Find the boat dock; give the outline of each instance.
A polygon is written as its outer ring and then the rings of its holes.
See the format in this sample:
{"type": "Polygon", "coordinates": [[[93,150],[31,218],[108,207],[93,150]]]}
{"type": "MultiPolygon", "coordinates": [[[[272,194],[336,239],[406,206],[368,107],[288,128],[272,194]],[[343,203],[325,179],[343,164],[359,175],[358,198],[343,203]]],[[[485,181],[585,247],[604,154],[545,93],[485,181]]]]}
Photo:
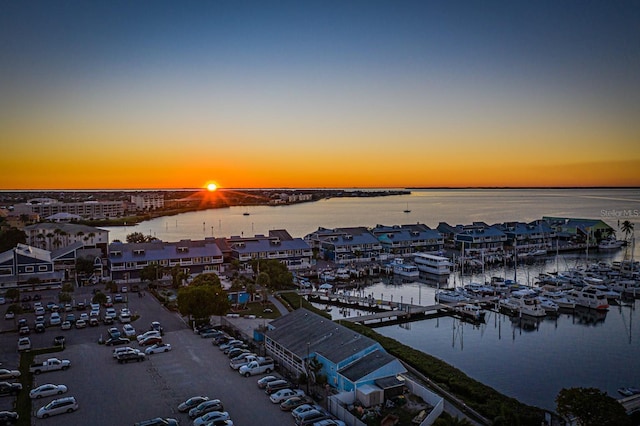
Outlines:
{"type": "Polygon", "coordinates": [[[640,410],[640,394],[636,394],[623,398],[617,400],[624,408],[627,414],[630,414],[640,410]]]}
{"type": "MultiPolygon", "coordinates": [[[[346,321],[374,327],[420,320],[430,317],[449,315],[458,316],[455,308],[458,304],[437,303],[425,306],[387,300],[375,299],[371,297],[365,297],[309,291],[300,295],[307,295],[309,301],[347,308],[361,310],[370,311],[370,314],[362,315],[340,319],[340,321],[346,321]]],[[[484,300],[475,301],[486,306],[495,303],[494,299],[489,297],[484,300]]]]}

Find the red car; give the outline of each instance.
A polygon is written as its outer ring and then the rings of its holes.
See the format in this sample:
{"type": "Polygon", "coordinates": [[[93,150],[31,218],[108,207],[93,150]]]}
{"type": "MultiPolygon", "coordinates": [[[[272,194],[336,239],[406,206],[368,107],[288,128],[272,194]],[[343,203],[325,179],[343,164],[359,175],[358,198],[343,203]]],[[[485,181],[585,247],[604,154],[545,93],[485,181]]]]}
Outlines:
{"type": "Polygon", "coordinates": [[[140,346],[148,346],[159,343],[162,343],[162,338],[157,336],[149,336],[139,342],[140,346]]]}

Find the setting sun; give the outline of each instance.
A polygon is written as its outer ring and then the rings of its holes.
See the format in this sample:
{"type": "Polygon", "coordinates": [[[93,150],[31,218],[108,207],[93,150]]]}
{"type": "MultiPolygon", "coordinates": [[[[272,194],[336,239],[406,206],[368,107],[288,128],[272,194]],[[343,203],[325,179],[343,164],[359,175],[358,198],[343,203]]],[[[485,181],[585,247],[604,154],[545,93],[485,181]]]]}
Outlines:
{"type": "Polygon", "coordinates": [[[212,192],[216,190],[217,189],[217,185],[214,183],[211,183],[207,184],[207,190],[212,192]]]}

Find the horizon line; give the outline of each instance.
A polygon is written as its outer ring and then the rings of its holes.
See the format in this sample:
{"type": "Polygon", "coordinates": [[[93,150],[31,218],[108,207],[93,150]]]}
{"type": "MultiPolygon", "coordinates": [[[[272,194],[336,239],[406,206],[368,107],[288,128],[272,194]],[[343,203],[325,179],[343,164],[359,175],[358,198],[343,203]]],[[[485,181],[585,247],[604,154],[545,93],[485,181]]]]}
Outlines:
{"type": "MultiPolygon", "coordinates": [[[[398,186],[382,187],[378,186],[372,187],[351,187],[347,186],[343,187],[220,187],[215,191],[236,190],[313,190],[317,191],[328,190],[421,190],[440,189],[453,190],[476,189],[640,189],[640,186],[597,186],[589,185],[587,186],[412,186],[406,187],[398,186]]],[[[75,188],[29,189],[0,189],[0,193],[6,192],[90,192],[94,191],[103,192],[111,192],[154,191],[207,191],[206,187],[195,188],[181,187],[174,188],[75,188]]]]}

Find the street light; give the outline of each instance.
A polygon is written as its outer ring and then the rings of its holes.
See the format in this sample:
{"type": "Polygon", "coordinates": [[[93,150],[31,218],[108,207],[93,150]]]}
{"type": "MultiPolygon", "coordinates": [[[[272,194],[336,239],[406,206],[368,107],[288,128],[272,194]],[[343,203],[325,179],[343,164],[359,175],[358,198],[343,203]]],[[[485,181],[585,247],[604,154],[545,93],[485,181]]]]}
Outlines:
{"type": "Polygon", "coordinates": [[[310,380],[309,367],[309,358],[310,346],[310,342],[307,342],[307,356],[305,362],[305,367],[307,378],[307,395],[309,395],[309,384],[310,380]]]}

